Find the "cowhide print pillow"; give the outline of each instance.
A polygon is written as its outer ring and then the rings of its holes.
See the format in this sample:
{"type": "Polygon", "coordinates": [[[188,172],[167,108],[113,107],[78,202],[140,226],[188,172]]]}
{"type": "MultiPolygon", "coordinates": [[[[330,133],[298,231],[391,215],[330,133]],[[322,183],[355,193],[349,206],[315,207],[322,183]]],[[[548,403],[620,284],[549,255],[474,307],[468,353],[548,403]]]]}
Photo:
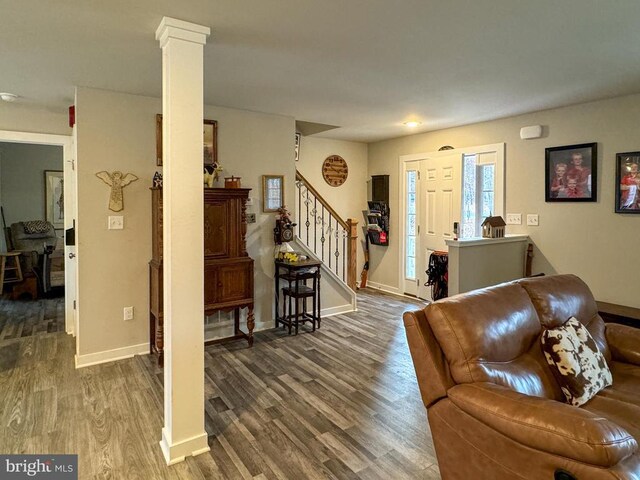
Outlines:
{"type": "Polygon", "coordinates": [[[604,357],[598,348],[596,343],[584,325],[573,316],[563,326],[544,331],[541,339],[543,352],[559,383],[568,403],[575,406],[580,406],[586,403],[601,390],[612,384],[612,376],[604,357]]]}
{"type": "Polygon", "coordinates": [[[35,221],[29,221],[23,222],[23,226],[25,233],[30,234],[39,234],[47,232],[49,230],[50,226],[49,222],[40,220],[35,221]]]}

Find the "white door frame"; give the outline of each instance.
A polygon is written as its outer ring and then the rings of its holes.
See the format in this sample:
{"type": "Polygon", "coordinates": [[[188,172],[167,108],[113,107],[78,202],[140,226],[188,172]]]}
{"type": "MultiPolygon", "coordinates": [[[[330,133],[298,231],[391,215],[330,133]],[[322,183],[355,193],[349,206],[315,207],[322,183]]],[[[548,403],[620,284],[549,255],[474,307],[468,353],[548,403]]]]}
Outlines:
{"type": "MultiPolygon", "coordinates": [[[[63,149],[63,170],[65,170],[73,164],[73,139],[72,135],[49,134],[0,130],[0,142],[61,146],[63,149]]],[[[65,306],[65,331],[69,334],[75,335],[75,322],[72,314],[70,319],[69,311],[65,306]]],[[[65,266],[69,260],[65,254],[65,266]]],[[[65,224],[67,221],[67,216],[65,211],[65,224]]],[[[77,286],[77,269],[76,271],[76,288],[77,286]]],[[[76,193],[76,198],[77,200],[77,190],[76,193]]]]}
{"type": "MultiPolygon", "coordinates": [[[[411,162],[419,162],[423,160],[456,154],[460,154],[462,160],[463,155],[496,152],[496,169],[495,202],[495,215],[504,215],[505,205],[506,166],[505,161],[506,143],[500,143],[423,153],[403,155],[399,156],[400,218],[399,224],[400,236],[400,256],[398,276],[400,289],[404,291],[405,276],[405,230],[406,204],[406,174],[407,164],[411,162]]],[[[461,189],[463,184],[463,174],[461,174],[461,189]]],[[[418,271],[418,265],[416,265],[416,274],[418,271]]]]}

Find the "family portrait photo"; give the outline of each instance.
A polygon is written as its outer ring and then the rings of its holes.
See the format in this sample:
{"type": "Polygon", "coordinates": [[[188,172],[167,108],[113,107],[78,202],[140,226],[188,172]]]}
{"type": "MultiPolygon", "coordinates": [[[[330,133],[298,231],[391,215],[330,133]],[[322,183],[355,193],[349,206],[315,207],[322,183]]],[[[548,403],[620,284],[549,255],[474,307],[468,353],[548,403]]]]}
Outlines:
{"type": "Polygon", "coordinates": [[[628,153],[620,153],[616,155],[616,213],[640,213],[640,175],[639,171],[640,159],[640,152],[632,152],[628,153]]]}
{"type": "Polygon", "coordinates": [[[545,151],[546,184],[545,191],[545,201],[550,202],[595,202],[597,198],[597,143],[592,143],[548,148],[545,151]]]}

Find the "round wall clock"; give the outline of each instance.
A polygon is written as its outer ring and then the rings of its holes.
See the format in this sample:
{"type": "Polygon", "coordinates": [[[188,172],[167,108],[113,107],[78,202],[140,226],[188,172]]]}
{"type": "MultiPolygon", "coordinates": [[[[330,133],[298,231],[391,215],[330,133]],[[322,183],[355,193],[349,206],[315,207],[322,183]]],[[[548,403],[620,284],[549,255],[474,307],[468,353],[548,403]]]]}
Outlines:
{"type": "Polygon", "coordinates": [[[322,167],[322,172],[324,180],[330,185],[334,187],[340,186],[346,181],[348,174],[348,167],[346,162],[340,155],[333,155],[326,158],[322,167]]]}

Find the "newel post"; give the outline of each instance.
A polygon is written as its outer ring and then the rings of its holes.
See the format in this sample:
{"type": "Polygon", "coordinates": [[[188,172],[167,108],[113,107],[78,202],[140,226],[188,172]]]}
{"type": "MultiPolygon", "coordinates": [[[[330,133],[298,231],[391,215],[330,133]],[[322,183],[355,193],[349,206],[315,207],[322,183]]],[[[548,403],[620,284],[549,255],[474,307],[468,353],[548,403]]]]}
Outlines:
{"type": "Polygon", "coordinates": [[[351,289],[356,290],[357,286],[356,282],[357,274],[357,240],[358,236],[357,231],[358,220],[350,218],[346,221],[348,229],[348,236],[347,259],[348,260],[347,283],[351,289]]]}

